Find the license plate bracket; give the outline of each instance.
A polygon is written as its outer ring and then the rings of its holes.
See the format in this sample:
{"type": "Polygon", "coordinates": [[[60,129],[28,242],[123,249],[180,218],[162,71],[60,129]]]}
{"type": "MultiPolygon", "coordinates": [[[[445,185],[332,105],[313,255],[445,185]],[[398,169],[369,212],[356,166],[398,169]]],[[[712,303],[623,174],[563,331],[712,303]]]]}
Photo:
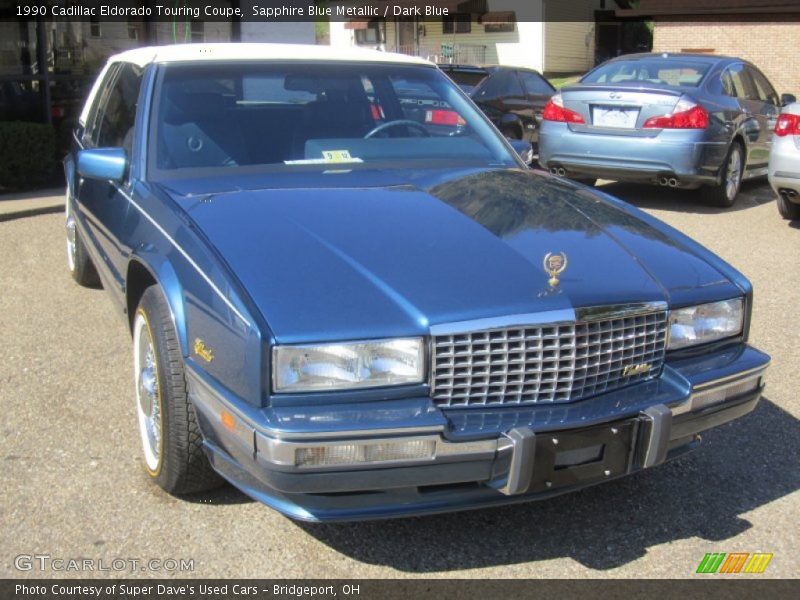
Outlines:
{"type": "Polygon", "coordinates": [[[635,431],[637,423],[634,419],[577,431],[554,432],[537,434],[533,474],[529,491],[545,491],[591,483],[627,473],[630,469],[631,459],[634,448],[635,431]]]}

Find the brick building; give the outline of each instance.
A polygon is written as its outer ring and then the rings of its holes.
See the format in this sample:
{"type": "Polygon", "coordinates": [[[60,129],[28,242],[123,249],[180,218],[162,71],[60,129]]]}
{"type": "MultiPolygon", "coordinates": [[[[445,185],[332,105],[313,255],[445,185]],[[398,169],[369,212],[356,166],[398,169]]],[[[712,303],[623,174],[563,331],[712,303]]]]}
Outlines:
{"type": "Polygon", "coordinates": [[[653,18],[653,52],[699,52],[735,56],[750,61],[761,69],[780,93],[792,93],[800,97],[800,52],[797,47],[800,40],[800,0],[641,0],[636,10],[618,10],[617,14],[622,17],[653,18]]]}

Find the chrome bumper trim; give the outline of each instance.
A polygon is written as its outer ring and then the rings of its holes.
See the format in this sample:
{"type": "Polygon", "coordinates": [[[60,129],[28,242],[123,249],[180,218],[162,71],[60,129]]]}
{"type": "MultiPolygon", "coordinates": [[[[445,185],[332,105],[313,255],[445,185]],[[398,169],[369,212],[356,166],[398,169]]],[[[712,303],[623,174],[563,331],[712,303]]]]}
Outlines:
{"type": "Polygon", "coordinates": [[[512,454],[507,477],[505,485],[498,490],[505,495],[515,495],[522,494],[528,491],[533,477],[536,445],[536,436],[529,427],[513,428],[505,434],[505,446],[510,444],[512,454]]]}
{"type": "Polygon", "coordinates": [[[348,439],[359,440],[370,440],[383,437],[399,436],[403,439],[410,439],[410,436],[416,436],[440,433],[444,430],[443,426],[436,425],[423,427],[404,427],[381,429],[342,430],[313,432],[288,432],[277,430],[271,431],[269,436],[259,433],[264,438],[288,443],[297,441],[301,442],[306,446],[310,445],[312,440],[348,439]]]}
{"type": "Polygon", "coordinates": [[[711,391],[720,391],[740,384],[749,380],[763,378],[766,371],[770,364],[769,362],[766,365],[737,373],[694,386],[688,399],[681,403],[670,406],[673,416],[676,416],[691,412],[693,401],[697,395],[711,391]]]}
{"type": "Polygon", "coordinates": [[[322,440],[301,442],[272,438],[256,432],[256,454],[257,460],[265,461],[276,466],[304,472],[316,471],[357,469],[386,466],[397,467],[467,460],[493,459],[498,449],[498,438],[465,442],[449,442],[440,436],[413,435],[394,437],[376,437],[357,439],[342,439],[335,441],[322,440]],[[298,449],[346,446],[371,446],[385,444],[393,444],[416,441],[433,443],[434,449],[432,456],[427,458],[367,461],[307,467],[296,464],[296,454],[298,449]]]}
{"type": "Polygon", "coordinates": [[[737,383],[738,380],[747,378],[750,374],[763,373],[770,366],[770,362],[765,365],[748,370],[739,372],[722,378],[717,379],[694,386],[692,390],[693,393],[707,390],[718,386],[727,382],[737,383]]]}

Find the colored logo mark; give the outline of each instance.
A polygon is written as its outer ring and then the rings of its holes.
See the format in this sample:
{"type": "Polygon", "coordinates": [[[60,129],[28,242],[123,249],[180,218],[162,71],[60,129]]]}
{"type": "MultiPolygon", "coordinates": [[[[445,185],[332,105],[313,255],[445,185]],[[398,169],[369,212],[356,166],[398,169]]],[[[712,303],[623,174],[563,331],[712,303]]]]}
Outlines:
{"type": "Polygon", "coordinates": [[[774,555],[771,553],[707,553],[701,561],[696,570],[697,573],[710,574],[718,573],[723,574],[750,573],[763,573],[774,555]]]}

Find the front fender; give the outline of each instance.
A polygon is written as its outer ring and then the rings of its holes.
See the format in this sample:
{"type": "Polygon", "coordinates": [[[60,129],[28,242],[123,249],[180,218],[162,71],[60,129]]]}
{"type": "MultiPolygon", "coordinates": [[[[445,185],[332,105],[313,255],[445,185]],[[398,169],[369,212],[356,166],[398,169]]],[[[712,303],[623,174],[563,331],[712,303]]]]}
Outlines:
{"type": "Polygon", "coordinates": [[[153,283],[159,286],[166,301],[184,360],[188,366],[202,371],[233,394],[254,405],[261,405],[264,396],[266,357],[258,327],[252,324],[233,327],[216,309],[213,301],[214,295],[192,268],[183,262],[175,263],[155,246],[145,244],[133,249],[128,265],[125,289],[129,312],[133,312],[138,299],[147,287],[153,283]]]}
{"type": "Polygon", "coordinates": [[[172,320],[181,348],[181,353],[186,358],[189,354],[189,348],[187,332],[187,323],[183,287],[171,263],[163,256],[153,251],[141,247],[134,250],[131,255],[127,270],[125,290],[128,301],[129,312],[133,312],[135,308],[129,294],[134,293],[140,295],[144,290],[130,289],[134,283],[132,275],[138,266],[147,271],[152,279],[160,288],[168,304],[172,320]]]}

